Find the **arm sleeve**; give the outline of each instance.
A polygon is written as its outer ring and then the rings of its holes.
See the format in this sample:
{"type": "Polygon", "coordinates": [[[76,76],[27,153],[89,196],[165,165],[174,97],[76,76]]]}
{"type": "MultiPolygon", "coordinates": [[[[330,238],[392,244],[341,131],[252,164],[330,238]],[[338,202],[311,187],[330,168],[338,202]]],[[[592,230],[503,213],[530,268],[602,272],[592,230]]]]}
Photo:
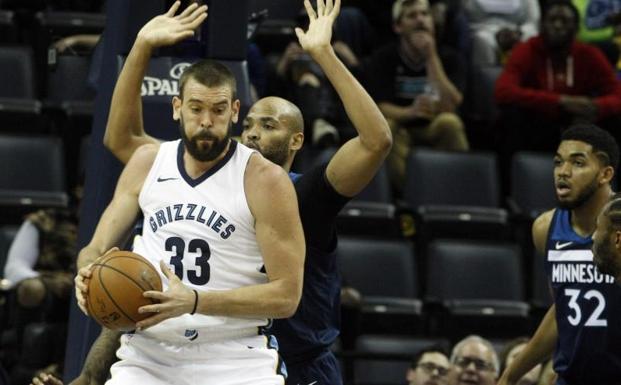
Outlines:
{"type": "Polygon", "coordinates": [[[305,235],[307,245],[316,249],[327,252],[332,251],[336,245],[336,241],[335,224],[337,215],[350,198],[340,195],[328,181],[325,174],[327,163],[316,167],[303,175],[297,182],[295,186],[298,197],[300,215],[305,235]]]}
{"type": "Polygon", "coordinates": [[[522,43],[515,47],[503,71],[496,82],[494,95],[498,105],[512,105],[538,111],[547,115],[558,115],[560,111],[559,104],[560,95],[550,91],[524,87],[525,78],[530,75],[535,76],[534,71],[532,68],[534,58],[528,43],[522,43]]]}
{"type": "Polygon", "coordinates": [[[8,251],[7,260],[4,271],[4,278],[10,281],[12,287],[22,280],[39,276],[39,273],[34,270],[35,265],[39,254],[39,231],[35,225],[27,219],[19,229],[8,251]]]}

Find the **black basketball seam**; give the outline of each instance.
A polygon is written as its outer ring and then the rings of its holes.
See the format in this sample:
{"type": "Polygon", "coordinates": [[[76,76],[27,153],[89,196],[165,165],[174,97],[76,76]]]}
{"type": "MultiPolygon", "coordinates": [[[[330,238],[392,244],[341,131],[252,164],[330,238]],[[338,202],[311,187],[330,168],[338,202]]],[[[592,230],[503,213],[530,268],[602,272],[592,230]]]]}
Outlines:
{"type": "MultiPolygon", "coordinates": [[[[101,267],[98,271],[99,280],[101,287],[102,287],[106,294],[118,310],[128,319],[135,323],[136,321],[131,317],[124,312],[122,308],[121,308],[110,294],[103,281],[101,276],[102,274],[102,269],[101,267]]],[[[102,267],[107,267],[111,268],[110,266],[102,265],[98,265],[102,267]]]]}
{"type": "MultiPolygon", "coordinates": [[[[120,257],[129,258],[135,260],[141,263],[151,270],[154,274],[159,275],[159,274],[151,264],[145,261],[141,258],[131,256],[127,255],[123,255],[121,256],[114,256],[110,258],[105,260],[106,263],[111,260],[117,258],[122,258],[120,257]]],[[[106,265],[108,264],[97,263],[92,266],[105,266],[119,272],[124,275],[131,280],[131,277],[128,276],[122,271],[114,267],[106,265]]],[[[155,288],[149,285],[149,289],[154,290],[155,290],[155,288]]],[[[146,289],[141,286],[138,283],[138,285],[141,289],[146,290],[146,289]]]]}
{"type": "MultiPolygon", "coordinates": [[[[156,269],[152,266],[152,264],[147,261],[144,260],[144,257],[138,257],[130,255],[120,255],[118,256],[112,256],[106,259],[105,262],[111,261],[112,259],[121,258],[121,257],[125,258],[129,258],[137,261],[143,264],[144,265],[154,273],[159,276],[159,274],[156,269]]],[[[93,265],[95,266],[107,266],[107,265],[100,263],[96,264],[93,265]]],[[[112,268],[113,267],[109,266],[108,267],[112,268]]]]}

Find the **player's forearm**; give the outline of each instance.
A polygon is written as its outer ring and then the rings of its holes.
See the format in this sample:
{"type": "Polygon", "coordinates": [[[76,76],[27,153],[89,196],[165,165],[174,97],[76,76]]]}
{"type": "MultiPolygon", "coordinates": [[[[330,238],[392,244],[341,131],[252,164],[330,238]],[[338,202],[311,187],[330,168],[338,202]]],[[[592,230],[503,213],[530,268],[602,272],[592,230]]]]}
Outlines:
{"type": "Polygon", "coordinates": [[[78,270],[92,263],[106,251],[91,244],[89,244],[80,251],[78,255],[77,262],[77,268],[78,270]]]}
{"type": "Polygon", "coordinates": [[[359,82],[336,55],[331,47],[327,47],[320,51],[312,53],[313,59],[319,64],[337,92],[353,125],[358,133],[361,143],[371,151],[387,153],[392,145],[392,138],[390,129],[382,113],[376,104],[359,82]]]}
{"type": "Polygon", "coordinates": [[[116,83],[112,98],[104,139],[104,143],[123,163],[127,163],[133,151],[125,151],[133,135],[144,135],[141,93],[142,82],[152,53],[150,45],[138,37],[125,61],[124,65],[116,83]]]}
{"type": "Polygon", "coordinates": [[[292,316],[297,308],[301,294],[301,283],[285,280],[279,280],[264,284],[248,286],[226,291],[199,291],[199,299],[197,309],[197,313],[209,315],[236,317],[285,318],[292,316]]]}
{"type": "Polygon", "coordinates": [[[120,337],[123,333],[103,328],[102,331],[97,339],[93,344],[87,356],[81,375],[87,378],[90,385],[103,385],[107,380],[110,368],[116,360],[116,351],[120,345],[120,337]]]}
{"type": "Polygon", "coordinates": [[[549,358],[553,353],[558,337],[555,313],[555,307],[553,304],[544,317],[537,330],[525,348],[515,359],[505,372],[502,376],[511,382],[516,382],[536,365],[549,358]]]}

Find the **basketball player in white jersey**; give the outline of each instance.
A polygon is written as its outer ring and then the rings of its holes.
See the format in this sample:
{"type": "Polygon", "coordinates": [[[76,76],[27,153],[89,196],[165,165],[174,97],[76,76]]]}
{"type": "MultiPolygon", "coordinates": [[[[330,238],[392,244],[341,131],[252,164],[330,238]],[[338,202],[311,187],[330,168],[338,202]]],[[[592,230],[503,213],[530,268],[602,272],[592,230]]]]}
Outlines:
{"type": "MultiPolygon", "coordinates": [[[[307,31],[296,30],[302,45],[321,66],[339,94],[358,135],[342,146],[330,161],[302,175],[290,173],[297,193],[307,246],[304,280],[306,301],[302,300],[296,315],[285,320],[276,320],[272,329],[278,337],[281,355],[287,364],[287,383],[296,385],[313,383],[334,385],[342,383],[336,360],[327,348],[332,345],[338,334],[338,296],[340,287],[333,253],[336,242],[335,217],[342,206],[368,183],[390,149],[391,138],[389,126],[368,94],[334,54],[330,46],[331,30],[340,6],[340,1],[317,1],[317,13],[308,1],[304,2],[311,21],[307,31]],[[321,295],[315,286],[322,286],[321,295]]],[[[267,97],[254,104],[245,120],[242,142],[261,152],[264,156],[288,171],[303,141],[301,113],[297,107],[280,98],[267,97]]],[[[104,142],[114,155],[125,164],[137,148],[146,143],[158,143],[157,139],[148,135],[142,126],[142,121],[108,120],[104,142]]],[[[92,347],[81,374],[72,384],[94,383],[101,384],[105,381],[116,350],[119,333],[104,329],[92,347]]],[[[163,32],[158,34],[162,45],[169,44],[172,38],[163,32]]],[[[133,70],[143,74],[145,68],[133,66],[133,70]]]]}
{"type": "MultiPolygon", "coordinates": [[[[89,277],[88,265],[111,248],[122,244],[141,210],[144,217],[143,233],[134,250],[162,269],[164,290],[147,292],[145,296],[158,300],[158,304],[141,307],[140,311],[155,314],[137,324],[136,333],[123,335],[117,355],[120,361],[113,366],[108,384],[284,384],[284,376],[279,372],[280,364],[274,340],[261,333],[269,319],[290,317],[295,311],[301,295],[305,244],[299,216],[295,192],[286,172],[254,151],[230,139],[231,127],[238,117],[239,101],[235,99],[235,79],[227,67],[212,61],[201,61],[188,68],[180,80],[180,96],[173,99],[174,118],[180,122],[181,140],[141,146],[134,153],[120,176],[114,196],[101,218],[91,242],[79,253],[78,265],[81,269],[76,281],[76,292],[79,306],[86,312],[86,286],[83,279],[89,277]]],[[[139,33],[117,82],[112,99],[112,105],[124,105],[129,99],[139,103],[142,78],[124,68],[145,68],[150,56],[143,54],[153,48],[159,30],[171,36],[171,20],[185,25],[178,35],[186,38],[206,17],[206,6],[188,8],[175,17],[179,5],[177,1],[167,13],[148,22],[139,33]]],[[[140,121],[134,107],[111,109],[110,121],[140,121]]]]}

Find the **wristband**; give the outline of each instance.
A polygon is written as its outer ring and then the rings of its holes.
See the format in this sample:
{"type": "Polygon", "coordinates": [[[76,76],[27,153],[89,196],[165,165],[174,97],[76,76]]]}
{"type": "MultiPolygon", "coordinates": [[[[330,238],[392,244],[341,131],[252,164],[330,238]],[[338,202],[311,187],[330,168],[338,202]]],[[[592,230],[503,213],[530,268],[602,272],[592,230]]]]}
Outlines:
{"type": "Polygon", "coordinates": [[[193,308],[191,312],[190,311],[190,315],[194,315],[197,309],[198,299],[198,294],[197,290],[193,289],[193,291],[195,295],[195,300],[193,308]]]}

